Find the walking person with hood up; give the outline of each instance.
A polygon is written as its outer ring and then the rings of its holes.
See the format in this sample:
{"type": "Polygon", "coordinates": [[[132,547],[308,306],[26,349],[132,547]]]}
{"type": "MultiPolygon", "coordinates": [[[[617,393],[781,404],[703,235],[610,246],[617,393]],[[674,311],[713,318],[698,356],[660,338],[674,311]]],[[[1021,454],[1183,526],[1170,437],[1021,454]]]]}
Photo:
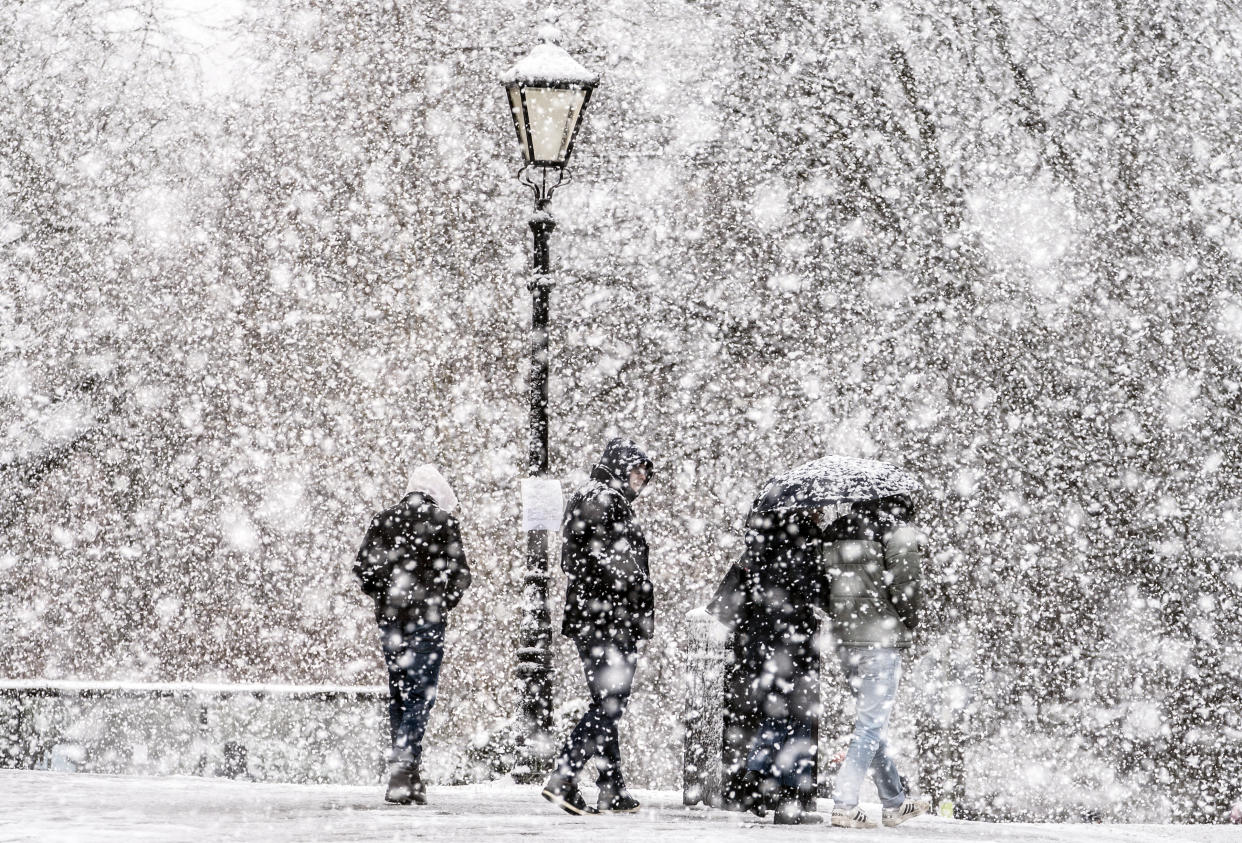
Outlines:
{"type": "Polygon", "coordinates": [[[761,512],[753,508],[746,521],[746,552],[725,578],[706,610],[732,631],[732,661],[726,669],[726,756],[732,761],[723,792],[731,806],[763,816],[770,807],[776,824],[815,824],[824,821],[814,810],[816,791],[816,742],[820,654],[816,645],[819,623],[814,610],[827,604],[828,585],[821,561],[821,535],[817,511],[784,510],[761,512]]]}
{"type": "Polygon", "coordinates": [[[544,798],[571,814],[637,812],[640,804],[627,792],[621,767],[618,726],[630,695],[636,669],[638,641],[652,635],[654,623],[654,600],[648,565],[648,545],[631,507],[652,476],[653,464],[641,448],[627,439],[611,439],[586,483],[571,496],[564,513],[561,567],[568,577],[562,634],[574,641],[582,664],[592,703],[559,752],[555,767],[541,793],[544,798]],[[598,758],[598,802],[594,811],[588,807],[575,782],[578,775],[591,758],[598,758]]]}
{"type": "Polygon", "coordinates": [[[911,648],[922,602],[921,568],[926,544],[924,535],[908,523],[913,508],[909,498],[899,495],[854,504],[849,512],[836,520],[825,531],[824,565],[830,578],[829,615],[843,671],[857,704],[852,740],[835,782],[831,824],[848,828],[876,828],[876,824],[858,804],[862,782],[871,773],[882,803],[882,823],[887,827],[897,826],[930,810],[929,802],[910,799],[888,748],[887,726],[900,681],[902,652],[911,648]]]}
{"type": "Polygon", "coordinates": [[[426,804],[426,789],[421,777],[422,742],[436,695],[444,651],[447,618],[472,581],[457,522],[452,513],[458,503],[453,490],[435,466],[426,463],[411,471],[406,497],[373,518],[356,558],[354,569],[365,593],[373,599],[383,655],[388,670],[391,747],[386,802],[426,804]]]}

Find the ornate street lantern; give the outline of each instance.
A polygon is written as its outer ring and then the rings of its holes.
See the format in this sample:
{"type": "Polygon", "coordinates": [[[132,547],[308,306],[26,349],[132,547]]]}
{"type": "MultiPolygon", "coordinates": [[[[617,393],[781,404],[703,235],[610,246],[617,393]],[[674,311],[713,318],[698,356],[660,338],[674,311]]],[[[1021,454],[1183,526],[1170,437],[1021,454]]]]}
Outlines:
{"type": "Polygon", "coordinates": [[[556,44],[546,42],[538,45],[500,77],[507,92],[512,116],[525,165],[521,175],[522,182],[535,189],[537,202],[545,205],[554,189],[566,180],[564,169],[571,155],[575,138],[592,92],[599,81],[599,76],[589,71],[556,44]],[[538,168],[538,174],[531,174],[531,168],[538,168]]]}

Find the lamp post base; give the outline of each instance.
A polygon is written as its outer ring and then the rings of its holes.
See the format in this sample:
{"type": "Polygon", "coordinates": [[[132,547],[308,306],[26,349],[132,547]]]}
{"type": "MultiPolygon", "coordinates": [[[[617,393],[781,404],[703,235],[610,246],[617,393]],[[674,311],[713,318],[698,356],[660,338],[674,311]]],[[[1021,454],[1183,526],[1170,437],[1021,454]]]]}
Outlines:
{"type": "Polygon", "coordinates": [[[511,772],[516,782],[527,783],[538,781],[548,773],[556,749],[551,731],[552,724],[551,653],[552,632],[550,610],[548,603],[549,569],[549,534],[545,531],[532,531],[527,534],[527,556],[522,595],[522,614],[516,675],[520,691],[520,709],[517,734],[517,756],[511,772]]]}
{"type": "Polygon", "coordinates": [[[522,742],[517,746],[517,756],[510,775],[516,784],[540,784],[550,775],[556,750],[552,736],[548,733],[536,731],[526,732],[522,742]]]}

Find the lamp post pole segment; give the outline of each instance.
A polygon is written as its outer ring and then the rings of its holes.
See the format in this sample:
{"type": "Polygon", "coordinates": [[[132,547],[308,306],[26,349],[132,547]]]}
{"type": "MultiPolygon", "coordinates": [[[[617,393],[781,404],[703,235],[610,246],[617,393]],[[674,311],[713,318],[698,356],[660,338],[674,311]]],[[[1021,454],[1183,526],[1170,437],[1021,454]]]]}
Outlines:
{"type": "MultiPolygon", "coordinates": [[[[542,774],[540,762],[550,748],[541,747],[551,730],[551,619],[548,597],[550,570],[548,531],[532,530],[527,532],[527,557],[524,579],[518,677],[522,687],[522,715],[528,735],[522,765],[533,779],[542,774]]],[[[529,400],[529,474],[534,477],[546,477],[549,472],[549,429],[548,408],[550,287],[547,276],[550,271],[549,237],[555,226],[544,200],[537,203],[538,210],[529,222],[534,238],[534,272],[528,285],[532,296],[532,317],[530,337],[529,400]]]]}
{"type": "MultiPolygon", "coordinates": [[[[551,40],[538,45],[501,76],[524,161],[519,180],[535,192],[535,212],[529,222],[534,241],[533,272],[528,283],[532,298],[529,382],[529,476],[540,481],[550,473],[548,401],[549,364],[550,266],[549,239],[556,224],[548,208],[554,191],[569,179],[565,170],[584,111],[599,77],[585,69],[551,40]]],[[[532,782],[544,773],[555,747],[551,746],[551,616],[548,599],[550,571],[548,523],[537,518],[527,525],[527,546],[522,598],[517,675],[521,688],[521,716],[518,757],[512,774],[517,781],[532,782]]]]}

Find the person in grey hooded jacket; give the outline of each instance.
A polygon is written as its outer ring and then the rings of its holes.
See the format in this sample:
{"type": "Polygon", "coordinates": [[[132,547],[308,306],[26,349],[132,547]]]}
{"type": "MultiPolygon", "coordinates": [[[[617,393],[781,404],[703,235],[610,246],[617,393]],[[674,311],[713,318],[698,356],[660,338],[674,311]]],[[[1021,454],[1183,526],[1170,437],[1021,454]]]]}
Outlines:
{"type": "Polygon", "coordinates": [[[443,654],[447,618],[472,582],[462,543],[458,522],[451,513],[458,501],[449,484],[435,467],[425,463],[411,472],[407,494],[400,502],[376,515],[368,528],[353,569],[365,594],[372,598],[388,673],[391,747],[387,801],[403,804],[427,802],[420,772],[421,744],[436,696],[443,654]]]}
{"type": "Polygon", "coordinates": [[[922,563],[926,550],[926,537],[908,523],[913,508],[908,498],[897,496],[858,504],[826,529],[823,562],[830,581],[828,611],[844,674],[856,700],[856,713],[852,740],[834,784],[832,825],[850,828],[872,828],[876,825],[858,805],[861,782],[870,770],[881,799],[883,825],[896,826],[929,810],[927,802],[909,799],[896,766],[887,748],[887,725],[901,677],[901,652],[911,647],[922,603],[922,563]]]}

